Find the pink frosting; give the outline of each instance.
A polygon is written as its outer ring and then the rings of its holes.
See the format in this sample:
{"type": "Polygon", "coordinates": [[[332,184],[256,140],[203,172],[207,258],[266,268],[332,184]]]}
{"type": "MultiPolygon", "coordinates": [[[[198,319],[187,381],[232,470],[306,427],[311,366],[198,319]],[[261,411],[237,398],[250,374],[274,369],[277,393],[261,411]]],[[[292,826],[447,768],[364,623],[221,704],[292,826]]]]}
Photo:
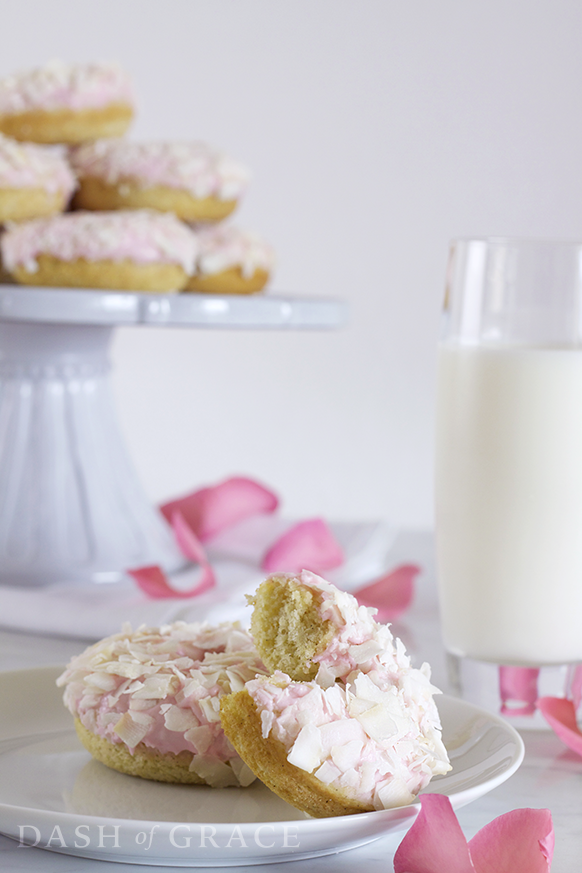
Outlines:
{"type": "Polygon", "coordinates": [[[237,784],[237,780],[248,783],[252,779],[222,731],[219,713],[219,699],[223,694],[242,689],[247,681],[266,672],[256,652],[250,635],[235,625],[226,623],[217,627],[177,622],[157,629],[142,627],[135,632],[128,626],[120,633],[104,639],[73,659],[56,684],[65,686],[64,703],[89,731],[116,744],[125,743],[132,754],[140,742],[165,754],[191,751],[195,756],[190,769],[203,768],[205,775],[218,784],[237,784]],[[235,763],[225,772],[226,761],[235,763]]]}
{"type": "Polygon", "coordinates": [[[258,235],[247,231],[242,231],[232,225],[220,225],[196,228],[199,244],[199,252],[196,265],[197,272],[204,275],[216,274],[234,267],[240,267],[243,277],[251,278],[258,268],[270,273],[274,266],[274,252],[271,246],[258,235]]]}
{"type": "Polygon", "coordinates": [[[52,60],[43,67],[14,74],[0,80],[0,114],[14,114],[36,109],[51,110],[63,108],[74,110],[103,107],[113,103],[121,103],[133,106],[133,92],[128,74],[115,62],[101,62],[78,65],[67,64],[60,60],[52,60]]]}
{"type": "Polygon", "coordinates": [[[51,193],[62,192],[67,200],[76,188],[76,180],[66,159],[59,148],[18,142],[0,134],[0,187],[11,188],[42,188],[51,193]]]}
{"type": "Polygon", "coordinates": [[[139,264],[166,263],[179,264],[189,275],[193,272],[197,250],[197,241],[192,231],[172,214],[146,210],[124,211],[110,212],[75,212],[27,222],[11,227],[3,236],[1,242],[3,262],[8,272],[21,265],[31,272],[38,270],[36,259],[39,254],[47,254],[66,261],[82,258],[91,261],[111,260],[116,261],[129,260],[139,264]]]}
{"type": "Polygon", "coordinates": [[[158,185],[185,190],[200,199],[211,196],[224,200],[233,200],[239,198],[248,185],[249,172],[237,162],[203,142],[168,143],[160,142],[139,143],[120,139],[111,139],[85,144],[75,149],[71,156],[72,165],[79,176],[91,176],[99,178],[111,185],[130,181],[145,188],[158,185]]]}

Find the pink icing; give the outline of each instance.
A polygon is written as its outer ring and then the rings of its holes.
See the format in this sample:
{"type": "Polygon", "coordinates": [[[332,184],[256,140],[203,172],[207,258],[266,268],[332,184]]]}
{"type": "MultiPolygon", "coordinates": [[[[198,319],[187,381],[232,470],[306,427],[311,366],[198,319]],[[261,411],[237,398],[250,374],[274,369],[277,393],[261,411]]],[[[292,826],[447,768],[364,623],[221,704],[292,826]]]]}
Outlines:
{"type": "Polygon", "coordinates": [[[146,210],[124,211],[110,212],[77,212],[22,223],[11,228],[3,235],[1,243],[3,263],[9,272],[17,266],[23,266],[30,272],[35,272],[38,267],[36,259],[39,254],[47,254],[66,261],[82,258],[92,261],[110,260],[117,261],[129,260],[140,264],[163,263],[178,263],[189,275],[193,272],[197,248],[196,236],[172,214],[146,210]]]}
{"type": "Polygon", "coordinates": [[[52,60],[43,67],[14,74],[0,80],[0,114],[14,114],[36,109],[51,110],[62,108],[77,110],[89,108],[100,108],[113,103],[121,103],[133,106],[133,92],[128,74],[115,62],[101,62],[79,65],[67,64],[60,60],[52,60]]]}
{"type": "Polygon", "coordinates": [[[227,225],[217,225],[208,227],[198,227],[197,232],[199,243],[199,252],[196,265],[197,272],[206,275],[219,273],[234,267],[240,267],[243,277],[248,278],[252,277],[258,268],[270,273],[274,266],[275,257],[272,247],[258,235],[251,232],[243,231],[233,226],[227,225]]]}
{"type": "Polygon", "coordinates": [[[74,150],[71,157],[72,165],[79,176],[94,176],[112,185],[130,181],[145,188],[157,185],[186,190],[198,199],[213,196],[223,200],[238,199],[246,188],[249,178],[248,171],[237,162],[203,142],[168,143],[160,142],[140,143],[119,139],[111,139],[85,144],[74,150]]]}
{"type": "Polygon", "coordinates": [[[29,143],[21,143],[0,134],[0,186],[7,188],[42,188],[51,193],[62,192],[67,200],[76,188],[76,180],[61,150],[57,148],[29,143]]]}
{"type": "Polygon", "coordinates": [[[242,689],[247,681],[266,672],[255,650],[251,637],[236,625],[224,624],[217,627],[178,622],[156,629],[142,627],[134,632],[127,626],[123,632],[104,639],[73,659],[56,684],[65,686],[64,703],[89,731],[116,744],[124,742],[132,753],[140,742],[165,754],[189,751],[207,762],[228,762],[239,759],[221,729],[218,700],[223,694],[242,689]]]}

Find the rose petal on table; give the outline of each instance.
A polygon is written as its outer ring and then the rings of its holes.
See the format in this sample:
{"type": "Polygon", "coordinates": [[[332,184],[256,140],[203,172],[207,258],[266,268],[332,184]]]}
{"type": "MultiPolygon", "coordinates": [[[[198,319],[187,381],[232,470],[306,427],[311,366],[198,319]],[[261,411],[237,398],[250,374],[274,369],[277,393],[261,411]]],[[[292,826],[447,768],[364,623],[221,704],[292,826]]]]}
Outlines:
{"type": "Polygon", "coordinates": [[[549,697],[542,697],[536,702],[541,713],[557,735],[568,747],[578,754],[582,756],[582,733],[577,725],[576,711],[573,701],[565,698],[549,697]]]}
{"type": "Polygon", "coordinates": [[[210,564],[201,565],[201,574],[196,584],[191,588],[186,590],[175,588],[161,568],[156,565],[132,569],[127,571],[128,575],[132,577],[142,592],[152,599],[166,599],[173,598],[184,599],[200,595],[214,586],[216,582],[214,574],[210,564]]]}
{"type": "Polygon", "coordinates": [[[179,511],[189,526],[201,541],[207,541],[224,529],[254,515],[273,512],[278,507],[279,501],[274,493],[258,482],[246,477],[232,477],[216,485],[205,487],[183,497],[166,503],[160,506],[161,512],[170,523],[174,512],[179,511]]]}
{"type": "Polygon", "coordinates": [[[171,516],[170,523],[173,530],[177,544],[184,555],[193,562],[203,564],[208,563],[207,557],[203,547],[200,541],[180,511],[174,510],[171,516]]]}
{"type": "Polygon", "coordinates": [[[554,847],[554,832],[550,810],[545,809],[516,809],[497,818],[482,828],[469,842],[469,850],[476,873],[549,873],[554,847]]]}
{"type": "Polygon", "coordinates": [[[531,715],[535,713],[538,694],[538,688],[539,668],[532,668],[516,666],[499,666],[499,684],[501,703],[501,713],[514,716],[521,715],[531,715]]]}
{"type": "Polygon", "coordinates": [[[378,609],[376,619],[381,622],[389,622],[396,621],[405,610],[409,608],[414,594],[414,581],[421,568],[415,565],[407,564],[398,567],[369,584],[353,592],[360,604],[378,609]]]}
{"type": "Polygon", "coordinates": [[[582,666],[578,665],[574,669],[569,688],[570,694],[567,696],[571,696],[576,711],[579,707],[582,700],[582,666]]]}
{"type": "Polygon", "coordinates": [[[401,842],[394,857],[394,873],[475,873],[475,868],[472,864],[467,843],[449,800],[447,796],[435,794],[425,794],[420,797],[421,809],[415,821],[401,842]]]}
{"type": "Polygon", "coordinates": [[[267,551],[262,560],[261,567],[266,573],[279,572],[299,572],[305,568],[315,572],[319,572],[340,566],[344,560],[344,555],[342,550],[326,522],[319,517],[297,523],[284,533],[267,551]]]}

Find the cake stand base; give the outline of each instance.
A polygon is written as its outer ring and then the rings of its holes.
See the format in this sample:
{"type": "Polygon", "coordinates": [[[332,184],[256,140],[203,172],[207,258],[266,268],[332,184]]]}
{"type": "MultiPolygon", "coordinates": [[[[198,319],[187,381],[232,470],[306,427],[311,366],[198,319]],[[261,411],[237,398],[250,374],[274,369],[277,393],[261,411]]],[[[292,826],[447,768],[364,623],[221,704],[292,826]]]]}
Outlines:
{"type": "Polygon", "coordinates": [[[0,584],[42,585],[56,580],[115,581],[123,577],[125,569],[157,563],[170,573],[185,565],[165,520],[148,502],[140,486],[119,431],[110,390],[108,352],[112,331],[111,326],[19,323],[0,323],[0,584]]]}

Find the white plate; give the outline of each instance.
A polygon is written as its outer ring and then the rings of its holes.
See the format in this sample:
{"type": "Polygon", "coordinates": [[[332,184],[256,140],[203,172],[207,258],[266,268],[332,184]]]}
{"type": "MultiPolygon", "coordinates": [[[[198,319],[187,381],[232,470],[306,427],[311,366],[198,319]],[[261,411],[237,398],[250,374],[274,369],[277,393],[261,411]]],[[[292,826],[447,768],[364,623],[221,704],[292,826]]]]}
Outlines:
{"type": "MultiPolygon", "coordinates": [[[[235,866],[310,858],[350,849],[409,826],[418,811],[418,805],[342,817],[310,819],[281,800],[258,782],[246,789],[227,788],[222,790],[155,783],[120,774],[96,763],[80,745],[54,682],[59,668],[46,668],[0,673],[0,832],[17,840],[72,855],[119,862],[174,866],[235,866]]],[[[523,741],[509,724],[468,703],[444,696],[438,698],[443,725],[443,736],[454,768],[448,775],[433,780],[427,790],[449,795],[455,808],[471,802],[506,780],[519,766],[523,758],[523,741]]]]}

